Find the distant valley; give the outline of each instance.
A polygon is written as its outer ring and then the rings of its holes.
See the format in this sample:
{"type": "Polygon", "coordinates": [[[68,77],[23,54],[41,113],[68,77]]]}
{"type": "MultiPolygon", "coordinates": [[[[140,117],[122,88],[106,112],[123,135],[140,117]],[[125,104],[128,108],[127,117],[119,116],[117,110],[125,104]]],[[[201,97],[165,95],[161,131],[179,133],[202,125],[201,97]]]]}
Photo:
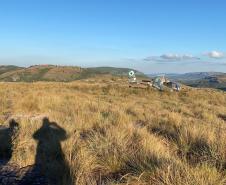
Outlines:
{"type": "MultiPolygon", "coordinates": [[[[189,86],[201,88],[211,88],[220,89],[226,91],[226,73],[214,72],[194,72],[194,73],[176,74],[166,74],[166,78],[167,76],[170,80],[178,82],[189,86]]],[[[156,76],[157,75],[149,74],[151,75],[147,75],[150,77],[156,76]]]]}

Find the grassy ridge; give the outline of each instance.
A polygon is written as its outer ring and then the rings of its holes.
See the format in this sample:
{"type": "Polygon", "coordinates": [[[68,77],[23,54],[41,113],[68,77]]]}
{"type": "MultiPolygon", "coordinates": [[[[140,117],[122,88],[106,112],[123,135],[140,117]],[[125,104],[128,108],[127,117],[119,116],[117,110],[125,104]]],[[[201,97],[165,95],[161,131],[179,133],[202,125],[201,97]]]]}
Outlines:
{"type": "MultiPolygon", "coordinates": [[[[0,72],[3,71],[0,74],[0,81],[17,82],[25,82],[46,81],[51,81],[68,82],[76,80],[99,76],[107,75],[116,76],[127,76],[129,71],[132,69],[123,68],[103,67],[90,68],[86,68],[67,66],[42,65],[39,66],[32,66],[28,68],[14,68],[9,66],[8,65],[7,70],[3,70],[6,68],[0,67],[0,72]]],[[[144,77],[146,76],[142,73],[136,71],[138,76],[140,76],[144,77]]]]}
{"type": "Polygon", "coordinates": [[[0,75],[11,71],[15,71],[23,68],[20,67],[14,66],[13,65],[3,66],[1,66],[0,64],[0,75]]]}
{"type": "Polygon", "coordinates": [[[88,184],[131,185],[147,185],[151,184],[160,185],[224,185],[226,181],[226,126],[225,122],[226,108],[226,93],[207,89],[185,89],[179,93],[161,92],[151,89],[147,90],[128,88],[121,79],[113,81],[104,78],[93,81],[80,81],[69,83],[0,83],[0,107],[1,123],[8,123],[7,119],[14,118],[21,126],[20,133],[14,145],[14,151],[12,161],[24,166],[34,163],[37,143],[32,139],[32,135],[42,126],[42,118],[46,116],[66,130],[69,138],[62,143],[63,151],[70,170],[70,174],[60,174],[56,164],[46,163],[44,169],[50,169],[44,172],[50,175],[62,175],[61,185],[69,185],[66,177],[71,176],[75,184],[84,185],[88,184]],[[51,174],[47,172],[52,170],[51,174]]]}

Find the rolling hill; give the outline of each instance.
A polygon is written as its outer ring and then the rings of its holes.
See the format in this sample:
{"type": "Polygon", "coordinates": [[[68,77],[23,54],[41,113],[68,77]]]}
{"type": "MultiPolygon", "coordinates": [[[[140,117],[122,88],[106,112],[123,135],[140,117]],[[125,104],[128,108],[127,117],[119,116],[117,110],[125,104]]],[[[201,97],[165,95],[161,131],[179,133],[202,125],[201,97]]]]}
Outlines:
{"type": "MultiPolygon", "coordinates": [[[[197,72],[193,73],[177,74],[166,74],[167,77],[172,80],[192,87],[205,88],[211,88],[225,90],[226,92],[226,73],[214,72],[197,72]]],[[[155,75],[148,75],[149,77],[153,77],[155,75]]]]}
{"type": "Polygon", "coordinates": [[[203,88],[213,88],[217,89],[226,90],[226,73],[207,72],[204,72],[200,73],[188,73],[183,75],[179,75],[171,76],[169,77],[171,78],[189,86],[203,88]]]}
{"type": "MultiPolygon", "coordinates": [[[[14,66],[0,66],[0,81],[11,82],[24,82],[45,81],[49,81],[68,82],[76,80],[84,79],[92,77],[105,76],[103,75],[120,76],[127,76],[128,72],[132,69],[124,68],[103,67],[89,68],[85,68],[70,66],[65,66],[45,65],[34,65],[36,66],[31,66],[27,68],[23,68],[14,66]]],[[[144,74],[135,70],[134,70],[138,76],[145,76],[144,74]]]]}
{"type": "MultiPolygon", "coordinates": [[[[86,79],[91,78],[108,76],[115,77],[127,77],[128,72],[133,69],[125,68],[103,67],[84,68],[72,66],[67,66],[45,65],[36,65],[25,68],[26,67],[19,67],[11,65],[7,66],[0,66],[0,81],[5,82],[28,82],[45,81],[66,82],[70,82],[76,80],[86,79]]],[[[226,90],[226,73],[208,72],[195,72],[197,73],[174,74],[166,74],[167,77],[172,80],[192,87],[211,88],[226,90]]],[[[153,77],[157,75],[146,75],[138,71],[134,70],[138,77],[148,78],[146,76],[153,77]]]]}
{"type": "Polygon", "coordinates": [[[11,65],[6,65],[8,66],[0,66],[0,75],[8,72],[18,70],[23,68],[11,65]]]}

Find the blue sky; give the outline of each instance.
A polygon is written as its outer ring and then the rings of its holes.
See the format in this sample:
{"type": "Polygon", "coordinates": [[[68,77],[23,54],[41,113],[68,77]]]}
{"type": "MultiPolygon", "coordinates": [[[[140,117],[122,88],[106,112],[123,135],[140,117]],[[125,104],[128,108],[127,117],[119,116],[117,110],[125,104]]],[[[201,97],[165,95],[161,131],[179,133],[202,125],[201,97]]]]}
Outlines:
{"type": "Polygon", "coordinates": [[[77,65],[86,67],[93,66],[105,66],[128,67],[134,68],[142,71],[146,73],[167,73],[199,71],[219,71],[226,72],[226,60],[225,56],[226,50],[226,1],[220,0],[105,0],[0,0],[0,64],[11,64],[23,66],[27,66],[35,64],[46,64],[77,65]]]}

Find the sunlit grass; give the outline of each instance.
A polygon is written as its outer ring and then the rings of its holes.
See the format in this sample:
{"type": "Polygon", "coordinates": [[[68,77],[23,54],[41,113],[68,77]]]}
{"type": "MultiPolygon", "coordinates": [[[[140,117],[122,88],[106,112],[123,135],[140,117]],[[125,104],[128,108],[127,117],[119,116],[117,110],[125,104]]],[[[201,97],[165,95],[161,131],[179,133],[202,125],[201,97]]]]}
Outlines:
{"type": "MultiPolygon", "coordinates": [[[[20,132],[14,147],[14,151],[12,161],[18,163],[21,167],[35,163],[36,142],[32,138],[32,134],[41,127],[43,117],[47,116],[50,120],[55,122],[67,131],[68,139],[61,144],[71,170],[70,174],[73,178],[75,183],[80,185],[91,184],[119,184],[142,185],[153,184],[176,185],[191,185],[226,184],[226,123],[220,115],[226,115],[226,94],[220,91],[208,90],[185,89],[179,93],[161,92],[151,89],[138,89],[128,88],[125,84],[115,78],[114,83],[109,83],[105,78],[95,82],[81,81],[69,83],[0,83],[0,116],[1,124],[8,124],[9,118],[14,118],[20,125],[20,132]]],[[[66,173],[62,183],[68,185],[66,173]]]]}

